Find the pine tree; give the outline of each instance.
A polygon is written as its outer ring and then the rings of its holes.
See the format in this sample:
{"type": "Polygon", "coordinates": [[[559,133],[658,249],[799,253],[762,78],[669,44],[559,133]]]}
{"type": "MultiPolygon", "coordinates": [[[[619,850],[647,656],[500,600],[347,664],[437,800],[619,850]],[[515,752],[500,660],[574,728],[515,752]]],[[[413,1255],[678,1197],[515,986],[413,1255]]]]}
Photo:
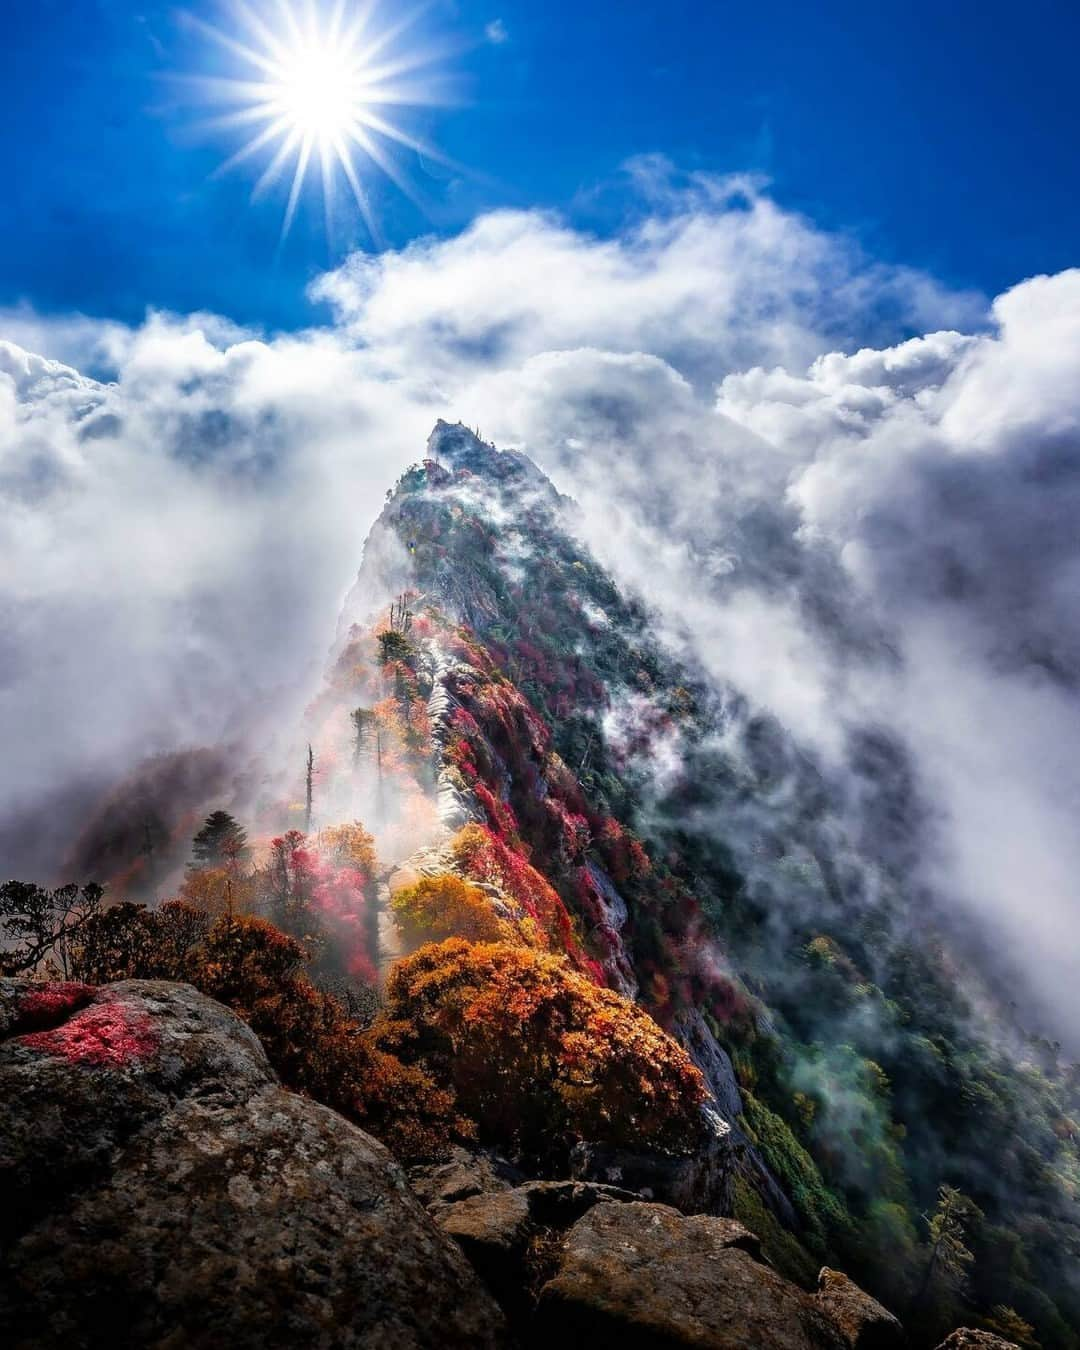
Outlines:
{"type": "Polygon", "coordinates": [[[967,1269],[974,1262],[974,1255],[966,1245],[966,1226],[982,1217],[982,1213],[973,1201],[951,1186],[944,1184],[939,1187],[937,1207],[932,1215],[924,1217],[929,1229],[930,1252],[924,1276],[914,1300],[916,1305],[922,1302],[936,1280],[954,1290],[960,1290],[966,1282],[967,1269]]]}
{"type": "Polygon", "coordinates": [[[233,816],[224,810],[216,810],[208,817],[193,839],[194,867],[221,867],[238,864],[246,860],[251,855],[245,830],[233,816]]]}

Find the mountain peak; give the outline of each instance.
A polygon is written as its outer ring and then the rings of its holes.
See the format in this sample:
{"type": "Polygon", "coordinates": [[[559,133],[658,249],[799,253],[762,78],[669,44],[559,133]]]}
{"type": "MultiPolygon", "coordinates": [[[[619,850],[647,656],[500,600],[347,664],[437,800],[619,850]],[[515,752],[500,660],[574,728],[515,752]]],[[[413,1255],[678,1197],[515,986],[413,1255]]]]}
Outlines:
{"type": "Polygon", "coordinates": [[[515,479],[554,495],[553,485],[540,468],[526,455],[515,449],[501,449],[481,438],[480,434],[459,421],[452,424],[439,418],[427,440],[426,459],[447,467],[453,472],[465,472],[500,482],[515,479]]]}

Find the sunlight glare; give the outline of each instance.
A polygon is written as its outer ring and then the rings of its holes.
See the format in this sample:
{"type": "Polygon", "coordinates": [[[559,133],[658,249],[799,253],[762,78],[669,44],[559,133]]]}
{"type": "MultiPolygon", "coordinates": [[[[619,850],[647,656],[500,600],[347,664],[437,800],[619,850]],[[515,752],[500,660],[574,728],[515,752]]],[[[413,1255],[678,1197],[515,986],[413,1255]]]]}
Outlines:
{"type": "Polygon", "coordinates": [[[314,0],[276,0],[277,25],[270,26],[264,5],[257,11],[245,0],[230,0],[241,36],[188,16],[191,23],[245,64],[246,78],[198,78],[194,82],[208,99],[235,105],[233,110],[212,120],[215,127],[255,127],[254,133],[218,170],[223,173],[261,154],[270,155],[253,188],[252,199],[262,196],[293,166],[281,237],[287,238],[313,159],[320,167],[328,231],[330,224],[335,176],[342,173],[375,243],[381,240],[356,161],[372,163],[419,206],[417,196],[393,152],[405,148],[448,166],[457,168],[434,148],[398,127],[385,109],[392,107],[447,104],[446,81],[433,67],[440,53],[428,47],[402,51],[398,43],[420,11],[409,12],[388,27],[377,30],[372,23],[373,2],[347,10],[347,0],[320,7],[314,0]]]}
{"type": "Polygon", "coordinates": [[[308,137],[314,137],[324,144],[332,141],[348,130],[355,118],[363,113],[365,83],[362,70],[349,53],[340,46],[332,46],[315,39],[302,45],[283,66],[276,106],[296,130],[308,137]]]}

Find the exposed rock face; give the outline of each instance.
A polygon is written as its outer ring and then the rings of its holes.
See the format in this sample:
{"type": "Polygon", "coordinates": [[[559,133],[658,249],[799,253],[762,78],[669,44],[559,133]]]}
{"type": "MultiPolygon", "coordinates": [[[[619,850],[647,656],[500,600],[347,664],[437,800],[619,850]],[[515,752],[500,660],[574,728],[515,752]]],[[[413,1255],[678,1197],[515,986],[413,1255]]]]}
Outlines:
{"type": "Polygon", "coordinates": [[[604,918],[601,925],[607,938],[606,953],[602,963],[611,986],[630,999],[637,999],[638,983],[632,963],[625,949],[622,932],[628,921],[629,913],[627,904],[607,872],[594,860],[585,864],[604,918]]]}
{"type": "Polygon", "coordinates": [[[862,1290],[847,1276],[841,1272],[825,1267],[819,1274],[817,1301],[842,1334],[846,1345],[853,1350],[897,1350],[904,1342],[904,1334],[899,1321],[880,1304],[862,1290]]]}
{"type": "Polygon", "coordinates": [[[572,1227],[563,1244],[556,1275],[541,1289],[537,1313],[538,1337],[566,1348],[617,1344],[624,1350],[671,1350],[698,1347],[704,1350],[841,1350],[845,1342],[816,1300],[782,1278],[757,1256],[756,1239],[734,1220],[705,1216],[684,1216],[664,1206],[640,1203],[598,1204],[572,1227]]]}
{"type": "Polygon", "coordinates": [[[703,1075],[720,1115],[730,1124],[734,1124],[742,1114],[743,1106],[738,1084],[730,1057],[716,1040],[699,1009],[689,1007],[676,1016],[672,1030],[703,1075]]]}
{"type": "Polygon", "coordinates": [[[188,987],[160,982],[125,982],[100,990],[2,981],[0,996],[0,1189],[6,1197],[0,1234],[0,1325],[12,1350],[88,1347],[335,1347],[492,1347],[502,1344],[503,1318],[458,1250],[430,1221],[385,1148],[326,1108],[281,1089],[254,1035],[228,1011],[188,987]]]}
{"type": "Polygon", "coordinates": [[[571,1159],[571,1171],[576,1178],[597,1181],[631,1190],[689,1213],[731,1214],[733,1207],[733,1182],[745,1145],[737,1144],[731,1127],[708,1104],[703,1109],[706,1141],[692,1154],[678,1156],[655,1153],[635,1153],[583,1143],[576,1146],[571,1159]]]}
{"type": "Polygon", "coordinates": [[[463,662],[451,660],[434,642],[425,650],[431,687],[427,705],[436,780],[436,802],[440,824],[451,832],[472,821],[481,821],[485,818],[476,801],[459,786],[446,772],[443,756],[450,736],[453,715],[460,704],[453,690],[454,680],[468,674],[469,669],[463,662]]]}

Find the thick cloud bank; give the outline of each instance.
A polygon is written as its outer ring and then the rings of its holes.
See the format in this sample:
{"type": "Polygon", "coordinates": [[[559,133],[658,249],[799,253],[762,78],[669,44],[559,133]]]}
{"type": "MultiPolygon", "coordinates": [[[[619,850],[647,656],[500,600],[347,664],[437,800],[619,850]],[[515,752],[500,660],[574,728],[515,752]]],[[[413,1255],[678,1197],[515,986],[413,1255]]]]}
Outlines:
{"type": "Polygon", "coordinates": [[[420,449],[435,417],[462,418],[492,440],[524,448],[580,499],[594,547],[623,579],[640,587],[716,678],[736,684],[832,762],[841,763],[850,727],[882,724],[907,744],[941,830],[924,866],[965,912],[1026,960],[1059,1034],[1068,1037],[1080,1011],[1080,833],[1080,271],[1026,280],[988,306],[909,270],[874,265],[851,243],[782,210],[749,180],[674,179],[662,163],[635,165],[638,214],[616,238],[595,239],[537,212],[489,213],[455,239],[419,241],[399,253],[354,257],[313,289],[336,313],[332,327],[270,339],[208,316],[151,315],[137,331],[83,319],[43,320],[24,310],[0,318],[0,525],[0,727],[7,753],[0,812],[9,819],[74,780],[161,748],[216,741],[282,715],[281,695],[301,697],[333,634],[335,614],[385,490],[420,449]]]}

